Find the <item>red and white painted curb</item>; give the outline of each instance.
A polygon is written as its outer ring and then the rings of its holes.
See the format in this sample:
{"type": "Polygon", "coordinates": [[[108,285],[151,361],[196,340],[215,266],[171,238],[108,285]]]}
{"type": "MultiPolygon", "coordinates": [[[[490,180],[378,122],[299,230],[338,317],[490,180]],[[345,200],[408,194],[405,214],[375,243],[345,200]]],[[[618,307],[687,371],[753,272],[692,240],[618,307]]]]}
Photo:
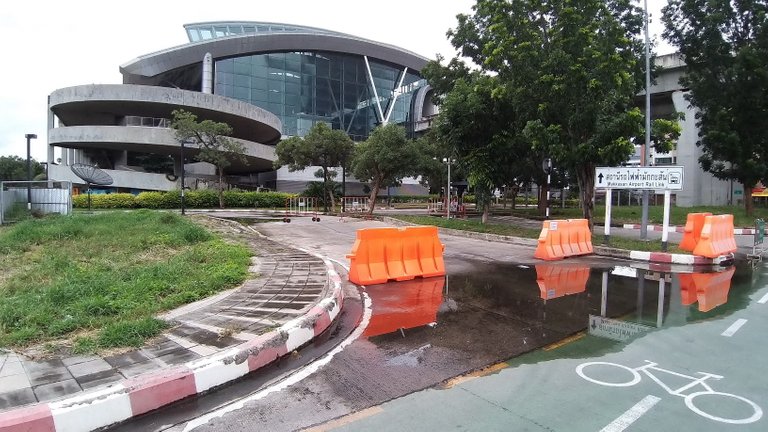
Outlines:
{"type": "Polygon", "coordinates": [[[734,258],[732,254],[721,256],[713,259],[704,257],[685,254],[677,254],[657,252],[631,251],[629,258],[633,260],[642,261],[646,261],[654,263],[681,264],[682,265],[719,265],[725,262],[732,261],[734,258]]]}
{"type": "MultiPolygon", "coordinates": [[[[734,228],[734,235],[754,235],[756,230],[757,229],[751,228],[734,228]]],[[[678,226],[669,226],[667,232],[685,233],[684,227],[678,226]]],[[[650,231],[663,231],[663,225],[647,225],[647,229],[650,231]]],[[[641,229],[641,224],[624,224],[621,228],[628,229],[641,229]]]]}
{"type": "Polygon", "coordinates": [[[344,296],[340,277],[328,259],[320,257],[325,263],[331,287],[332,295],[322,300],[306,314],[286,323],[279,328],[228,350],[156,372],[152,372],[127,379],[108,387],[86,392],[61,400],[31,406],[0,413],[0,432],[71,432],[90,431],[111,425],[145,413],[193,395],[202,393],[241,377],[268,364],[308,343],[328,328],[341,311],[344,296]]]}

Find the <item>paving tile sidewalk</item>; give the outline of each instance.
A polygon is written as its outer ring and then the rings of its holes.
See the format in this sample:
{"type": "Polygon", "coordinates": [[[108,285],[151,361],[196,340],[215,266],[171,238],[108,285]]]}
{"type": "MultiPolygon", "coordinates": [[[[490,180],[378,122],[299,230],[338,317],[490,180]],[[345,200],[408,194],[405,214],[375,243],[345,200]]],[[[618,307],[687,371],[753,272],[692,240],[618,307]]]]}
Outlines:
{"type": "Polygon", "coordinates": [[[245,237],[256,255],[253,259],[251,270],[255,276],[239,287],[202,302],[180,308],[162,316],[174,326],[144,347],[111,356],[77,356],[39,360],[31,359],[17,353],[0,351],[0,413],[15,408],[58,399],[91,390],[148,372],[159,370],[217,353],[250,340],[306,313],[327,296],[329,289],[326,265],[322,259],[258,236],[238,224],[226,226],[231,233],[245,237]]]}

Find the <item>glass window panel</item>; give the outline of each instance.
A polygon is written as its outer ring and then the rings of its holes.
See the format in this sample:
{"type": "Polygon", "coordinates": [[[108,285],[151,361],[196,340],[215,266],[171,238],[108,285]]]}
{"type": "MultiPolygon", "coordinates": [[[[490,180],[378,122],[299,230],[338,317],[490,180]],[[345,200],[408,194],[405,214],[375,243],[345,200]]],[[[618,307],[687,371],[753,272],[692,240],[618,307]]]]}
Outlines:
{"type": "Polygon", "coordinates": [[[217,73],[216,76],[216,83],[219,84],[223,84],[232,85],[234,82],[234,75],[230,73],[217,73]]]}
{"type": "Polygon", "coordinates": [[[319,77],[330,77],[330,62],[325,59],[316,58],[316,75],[319,77]]]}
{"type": "Polygon", "coordinates": [[[242,26],[234,25],[233,26],[229,26],[229,33],[234,34],[242,34],[243,32],[243,28],[242,26]]]}
{"type": "Polygon", "coordinates": [[[192,29],[188,31],[188,34],[192,42],[196,42],[200,40],[200,35],[197,29],[192,29]]]}
{"type": "Polygon", "coordinates": [[[285,53],[273,53],[267,55],[267,59],[268,65],[272,68],[276,68],[282,70],[284,69],[285,59],[285,53]]]}
{"type": "Polygon", "coordinates": [[[285,101],[286,109],[290,112],[301,112],[301,101],[299,95],[291,94],[285,94],[285,101]]]}
{"type": "Polygon", "coordinates": [[[269,69],[265,66],[261,65],[252,65],[251,68],[251,75],[254,77],[263,78],[267,78],[269,69]]]}
{"type": "Polygon", "coordinates": [[[233,97],[240,100],[249,101],[250,99],[250,89],[247,87],[234,86],[234,90],[233,97]]]}
{"type": "Polygon", "coordinates": [[[252,64],[255,65],[267,67],[268,65],[268,57],[265,55],[254,55],[256,56],[251,56],[252,64]]]}
{"type": "Polygon", "coordinates": [[[234,65],[234,72],[235,74],[244,75],[250,76],[251,72],[251,68],[250,64],[245,63],[241,63],[235,62],[234,65]]]}
{"type": "Polygon", "coordinates": [[[280,92],[280,93],[284,92],[285,88],[285,83],[282,81],[273,80],[269,80],[268,83],[268,88],[269,92],[280,92]]]}
{"type": "Polygon", "coordinates": [[[285,92],[297,95],[300,94],[301,89],[301,85],[297,82],[286,81],[285,84],[285,92]]]}
{"type": "Polygon", "coordinates": [[[251,89],[251,100],[260,101],[267,101],[268,99],[268,93],[266,90],[260,89],[251,89]]]}
{"type": "Polygon", "coordinates": [[[251,87],[258,89],[267,90],[269,87],[269,82],[270,81],[265,78],[257,77],[255,77],[251,79],[251,87]]]}
{"type": "Polygon", "coordinates": [[[254,26],[243,26],[243,31],[246,33],[255,33],[256,30],[254,26]]]}
{"type": "Polygon", "coordinates": [[[251,80],[250,76],[244,75],[234,75],[234,85],[237,86],[246,87],[250,87],[251,85],[251,80]]]}
{"type": "Polygon", "coordinates": [[[285,94],[280,92],[277,92],[272,91],[268,92],[268,102],[273,103],[278,103],[283,104],[285,100],[285,94]]]}
{"type": "Polygon", "coordinates": [[[218,37],[222,37],[227,35],[227,29],[226,27],[216,26],[214,29],[217,38],[218,37]]]}
{"type": "Polygon", "coordinates": [[[340,61],[332,61],[330,64],[330,75],[332,79],[340,80],[342,77],[342,71],[343,63],[340,61]]]}
{"type": "Polygon", "coordinates": [[[198,31],[200,31],[201,39],[211,39],[212,37],[212,33],[210,29],[202,29],[202,28],[198,31]]]}
{"type": "Polygon", "coordinates": [[[232,59],[228,59],[224,60],[216,61],[215,66],[215,70],[218,72],[233,72],[234,68],[234,63],[232,59]]]}

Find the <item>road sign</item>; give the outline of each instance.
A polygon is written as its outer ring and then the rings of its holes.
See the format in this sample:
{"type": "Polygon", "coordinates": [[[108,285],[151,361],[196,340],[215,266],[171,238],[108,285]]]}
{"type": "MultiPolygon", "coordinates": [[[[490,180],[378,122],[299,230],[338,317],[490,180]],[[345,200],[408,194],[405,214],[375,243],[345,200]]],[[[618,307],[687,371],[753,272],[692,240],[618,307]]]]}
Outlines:
{"type": "Polygon", "coordinates": [[[645,190],[682,190],[683,186],[683,166],[657,166],[652,167],[596,167],[595,189],[622,189],[645,190]]]}
{"type": "Polygon", "coordinates": [[[626,341],[649,331],[653,328],[641,324],[607,318],[590,314],[589,321],[588,334],[595,336],[620,341],[626,341]]]}

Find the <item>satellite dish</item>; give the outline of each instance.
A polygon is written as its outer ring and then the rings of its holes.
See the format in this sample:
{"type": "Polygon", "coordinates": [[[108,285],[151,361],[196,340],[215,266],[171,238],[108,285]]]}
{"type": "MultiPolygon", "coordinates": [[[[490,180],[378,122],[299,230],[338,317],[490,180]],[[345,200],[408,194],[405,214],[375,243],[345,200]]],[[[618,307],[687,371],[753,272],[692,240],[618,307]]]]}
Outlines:
{"type": "Polygon", "coordinates": [[[113,181],[111,176],[96,166],[79,163],[74,163],[71,167],[72,172],[84,181],[86,182],[88,189],[88,201],[89,213],[91,210],[91,194],[90,185],[92,184],[104,186],[112,185],[113,181]]]}

